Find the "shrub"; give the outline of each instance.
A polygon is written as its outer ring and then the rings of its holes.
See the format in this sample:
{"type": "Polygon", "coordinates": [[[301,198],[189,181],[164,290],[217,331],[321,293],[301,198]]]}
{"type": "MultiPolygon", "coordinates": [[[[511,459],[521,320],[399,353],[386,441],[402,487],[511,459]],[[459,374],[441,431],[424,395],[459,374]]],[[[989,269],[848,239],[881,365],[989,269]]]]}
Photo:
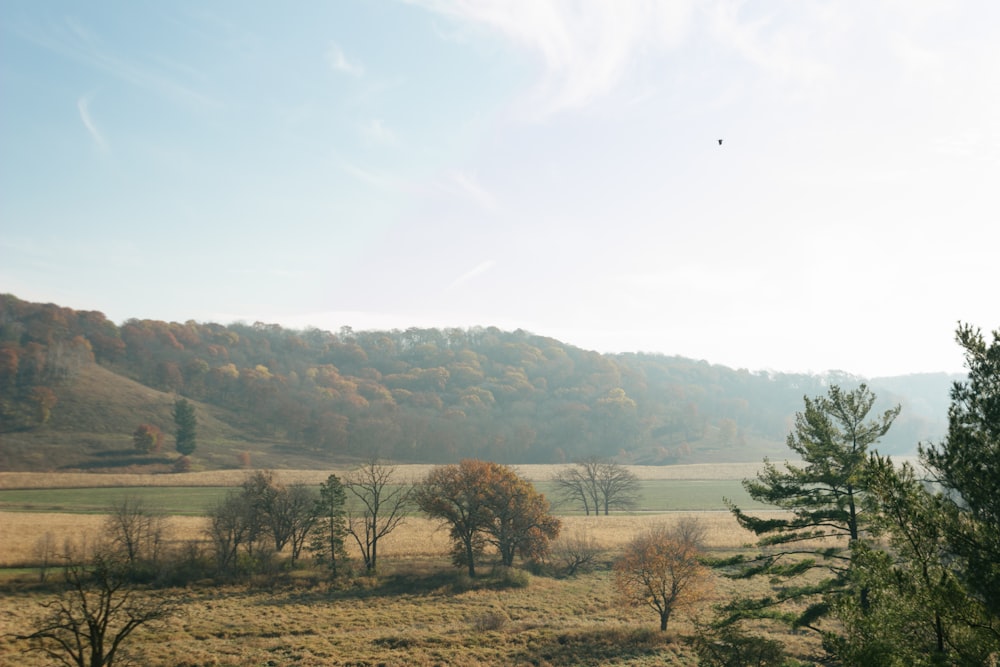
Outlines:
{"type": "Polygon", "coordinates": [[[508,621],[507,615],[500,611],[492,610],[478,615],[473,618],[472,623],[475,630],[479,632],[498,631],[502,629],[508,621]]]}
{"type": "Polygon", "coordinates": [[[494,574],[491,580],[492,587],[498,589],[512,589],[525,588],[529,586],[531,581],[531,575],[527,571],[520,569],[508,567],[500,567],[494,574]]]}

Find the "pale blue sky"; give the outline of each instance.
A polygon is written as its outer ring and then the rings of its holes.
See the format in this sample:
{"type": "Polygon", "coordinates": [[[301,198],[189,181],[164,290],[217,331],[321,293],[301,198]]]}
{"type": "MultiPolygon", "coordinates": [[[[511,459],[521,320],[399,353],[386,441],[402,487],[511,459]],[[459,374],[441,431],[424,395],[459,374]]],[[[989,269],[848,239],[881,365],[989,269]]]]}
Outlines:
{"type": "Polygon", "coordinates": [[[734,367],[796,371],[836,369],[867,375],[962,369],[953,334],[958,319],[992,330],[1000,325],[1000,48],[1000,2],[950,0],[582,2],[424,0],[411,2],[6,2],[0,6],[0,292],[102,313],[119,323],[131,317],[174,320],[269,322],[330,330],[491,325],[549,335],[590,350],[675,353],[734,367]]]}

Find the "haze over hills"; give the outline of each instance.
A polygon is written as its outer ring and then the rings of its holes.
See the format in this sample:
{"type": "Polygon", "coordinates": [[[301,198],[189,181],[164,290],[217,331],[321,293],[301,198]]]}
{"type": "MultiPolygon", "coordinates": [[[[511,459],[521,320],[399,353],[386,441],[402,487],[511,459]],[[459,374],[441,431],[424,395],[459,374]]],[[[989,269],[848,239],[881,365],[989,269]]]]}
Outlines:
{"type": "MultiPolygon", "coordinates": [[[[94,469],[169,470],[174,458],[171,409],[178,396],[195,402],[198,420],[198,445],[193,457],[196,467],[223,468],[247,464],[277,468],[320,467],[376,454],[402,462],[448,462],[470,456],[507,463],[556,463],[596,455],[639,464],[751,461],[787,455],[784,441],[804,396],[825,395],[828,385],[855,386],[865,379],[840,372],[817,375],[752,372],[679,357],[643,353],[600,354],[532,333],[491,328],[328,332],[315,329],[296,331],[269,324],[228,324],[128,320],[118,326],[99,313],[26,302],[9,294],[0,296],[0,467],[7,470],[94,469]],[[132,434],[140,424],[152,424],[168,434],[162,452],[140,455],[133,450],[132,434]]],[[[885,453],[911,455],[919,442],[940,439],[946,428],[950,385],[961,376],[940,373],[869,379],[868,384],[879,397],[878,410],[901,402],[904,410],[879,448],[885,453]]]]}

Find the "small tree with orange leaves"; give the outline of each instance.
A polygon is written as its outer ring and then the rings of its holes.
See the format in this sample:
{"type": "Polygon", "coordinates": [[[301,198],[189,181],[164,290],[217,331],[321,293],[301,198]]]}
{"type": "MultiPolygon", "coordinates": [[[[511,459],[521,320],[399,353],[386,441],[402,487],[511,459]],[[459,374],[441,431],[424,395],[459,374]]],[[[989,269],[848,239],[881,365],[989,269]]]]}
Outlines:
{"type": "Polygon", "coordinates": [[[162,446],[163,434],[159,428],[153,425],[144,423],[139,425],[133,433],[133,443],[136,450],[142,453],[147,454],[155,453],[159,452],[162,446]]]}
{"type": "Polygon", "coordinates": [[[659,613],[660,631],[666,631],[670,618],[675,611],[689,609],[706,598],[710,588],[710,575],[708,569],[700,563],[698,541],[691,531],[657,526],[634,538],[626,547],[624,556],[615,563],[614,570],[616,591],[623,600],[632,605],[648,605],[659,613]]]}
{"type": "Polygon", "coordinates": [[[431,518],[440,520],[450,525],[453,542],[453,560],[456,565],[467,565],[470,578],[476,576],[475,561],[489,543],[494,546],[504,567],[511,567],[516,555],[529,559],[539,559],[548,552],[550,541],[558,538],[561,522],[549,513],[549,504],[543,494],[538,493],[530,482],[520,476],[510,467],[493,462],[465,459],[458,464],[439,466],[431,471],[413,494],[416,505],[431,518]]]}

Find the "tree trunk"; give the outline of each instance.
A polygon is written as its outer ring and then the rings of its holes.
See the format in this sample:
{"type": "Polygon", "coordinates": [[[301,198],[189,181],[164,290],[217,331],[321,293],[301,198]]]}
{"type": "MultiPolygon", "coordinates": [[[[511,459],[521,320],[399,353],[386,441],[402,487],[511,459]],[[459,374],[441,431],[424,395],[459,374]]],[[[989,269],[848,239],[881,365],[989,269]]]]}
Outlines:
{"type": "Polygon", "coordinates": [[[468,573],[470,578],[475,578],[474,549],[473,551],[472,541],[468,540],[466,544],[466,548],[468,565],[468,573]]]}

